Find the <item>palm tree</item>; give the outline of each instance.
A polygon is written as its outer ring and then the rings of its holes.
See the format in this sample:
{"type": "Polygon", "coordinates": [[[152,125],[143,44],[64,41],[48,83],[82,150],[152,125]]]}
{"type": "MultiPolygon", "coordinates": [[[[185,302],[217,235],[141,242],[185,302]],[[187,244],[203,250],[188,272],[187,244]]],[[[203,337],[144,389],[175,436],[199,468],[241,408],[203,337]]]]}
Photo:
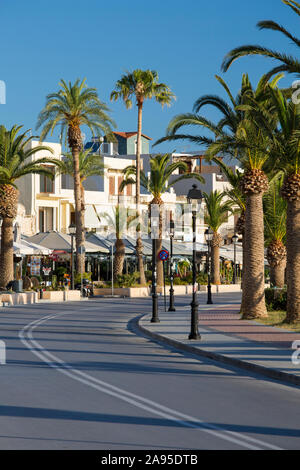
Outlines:
{"type": "Polygon", "coordinates": [[[213,233],[213,238],[211,242],[211,246],[212,274],[212,284],[220,284],[220,257],[219,250],[222,245],[223,240],[221,236],[218,232],[221,225],[227,221],[228,217],[228,213],[232,212],[232,201],[228,200],[224,202],[223,201],[225,194],[218,191],[214,191],[208,194],[204,191],[203,195],[206,205],[204,218],[204,222],[212,229],[213,233]]]}
{"type": "MultiPolygon", "coordinates": [[[[175,96],[166,84],[157,82],[159,78],[157,72],[153,70],[145,70],[137,69],[132,72],[128,72],[118,80],[115,87],[110,96],[111,100],[123,99],[127,109],[131,108],[133,103],[131,98],[135,98],[138,111],[137,138],[136,155],[136,204],[138,217],[140,213],[140,189],[141,179],[140,175],[141,171],[141,145],[142,123],[142,113],[145,100],[154,98],[162,107],[165,105],[169,106],[175,96]]],[[[137,242],[136,246],[138,261],[138,265],[140,276],[140,283],[145,285],[146,281],[144,270],[142,251],[142,242],[139,230],[137,233],[137,242]]]]}
{"type": "Polygon", "coordinates": [[[62,79],[59,84],[60,88],[58,92],[47,95],[45,108],[40,112],[38,117],[37,128],[43,126],[39,140],[43,140],[50,132],[51,136],[56,127],[60,125],[61,135],[61,139],[65,138],[72,153],[73,158],[74,176],[75,221],[76,227],[76,259],[77,271],[80,273],[84,272],[84,256],[81,252],[81,248],[84,244],[84,220],[81,211],[82,206],[81,201],[79,162],[79,154],[82,149],[82,141],[81,126],[85,125],[90,129],[93,135],[103,133],[107,135],[111,135],[111,126],[115,124],[108,115],[109,109],[98,97],[96,89],[87,87],[85,83],[85,78],[81,83],[78,78],[73,85],[70,81],[68,84],[62,79]]]}
{"type": "Polygon", "coordinates": [[[196,114],[189,113],[177,116],[169,124],[166,137],[158,140],[154,145],[163,141],[183,139],[207,146],[206,158],[210,160],[219,155],[226,155],[239,161],[244,171],[240,184],[241,190],[246,201],[245,218],[245,238],[244,243],[246,255],[243,273],[243,281],[248,288],[243,289],[242,312],[244,318],[252,318],[267,315],[264,296],[264,234],[262,196],[268,189],[268,178],[264,170],[269,171],[268,164],[268,145],[269,133],[259,127],[255,121],[253,109],[258,109],[269,121],[269,126],[276,127],[276,118],[270,96],[269,90],[276,87],[281,75],[275,77],[268,88],[268,77],[263,76],[255,91],[252,86],[248,76],[243,74],[242,87],[237,99],[234,99],[228,87],[224,81],[221,82],[231,100],[231,105],[213,96],[199,98],[194,107],[196,114]],[[213,104],[222,112],[223,116],[220,121],[216,124],[197,114],[197,111],[205,104],[213,104]],[[213,138],[178,133],[179,128],[188,125],[199,126],[209,130],[214,134],[213,138]]]}
{"type": "MultiPolygon", "coordinates": [[[[88,178],[92,176],[103,176],[105,167],[102,157],[99,155],[91,153],[91,149],[79,152],[79,177],[80,181],[81,203],[81,214],[84,222],[85,218],[85,191],[83,183],[88,178]]],[[[74,174],[74,161],[72,153],[65,153],[63,160],[56,160],[56,164],[58,169],[58,174],[64,174],[68,175],[72,177],[74,174]]]]}
{"type": "Polygon", "coordinates": [[[13,222],[17,214],[19,192],[16,185],[16,181],[22,177],[29,174],[42,174],[52,179],[54,174],[43,165],[53,163],[50,158],[41,158],[37,160],[33,158],[36,153],[45,150],[53,154],[52,148],[40,145],[30,149],[29,145],[33,137],[28,137],[27,132],[19,134],[22,126],[14,125],[9,131],[2,125],[0,128],[0,216],[2,219],[1,236],[0,275],[0,288],[6,288],[7,284],[14,278],[13,267],[13,222]]]}
{"type": "Polygon", "coordinates": [[[271,134],[273,139],[270,151],[277,160],[278,169],[283,171],[285,175],[281,191],[282,196],[287,202],[286,237],[287,259],[286,273],[287,283],[287,322],[291,323],[300,319],[300,279],[299,275],[300,267],[300,119],[299,106],[286,99],[283,93],[279,90],[272,90],[272,98],[278,115],[280,128],[271,134]]]}
{"type": "Polygon", "coordinates": [[[107,222],[112,229],[116,238],[115,245],[114,270],[113,275],[115,279],[123,273],[124,260],[125,256],[125,245],[123,240],[123,236],[124,232],[130,227],[136,218],[136,215],[129,214],[129,209],[119,204],[112,209],[112,214],[107,212],[100,214],[100,217],[104,217],[107,222]]]}
{"type": "MultiPolygon", "coordinates": [[[[203,183],[205,182],[204,178],[197,173],[188,173],[188,167],[185,162],[181,161],[172,162],[172,156],[169,154],[158,154],[151,157],[149,162],[150,166],[150,172],[149,179],[146,175],[143,170],[140,172],[141,184],[153,197],[153,198],[149,205],[149,210],[152,204],[159,206],[159,238],[156,245],[157,255],[162,248],[162,216],[163,202],[162,195],[178,182],[184,179],[194,178],[203,183]],[[182,170],[184,173],[171,180],[171,176],[178,170],[182,170]]],[[[126,185],[136,183],[137,170],[135,166],[129,166],[124,169],[125,178],[120,186],[121,191],[126,185]]],[[[157,286],[163,286],[163,262],[158,259],[157,268],[157,286]]]]}
{"type": "MultiPolygon", "coordinates": [[[[300,61],[289,55],[272,50],[268,48],[257,45],[244,45],[230,51],[225,57],[222,66],[223,71],[227,71],[233,62],[238,58],[249,55],[259,55],[267,57],[277,61],[279,64],[270,70],[270,71],[267,75],[269,78],[279,72],[295,73],[300,74],[300,61]]],[[[294,36],[282,26],[275,22],[270,20],[260,21],[257,25],[259,29],[266,29],[279,32],[289,39],[298,47],[300,47],[300,39],[294,36]]],[[[291,0],[282,0],[284,4],[288,6],[300,17],[300,5],[298,2],[291,0]]]]}
{"type": "Polygon", "coordinates": [[[270,274],[271,284],[276,287],[280,288],[284,287],[285,281],[286,253],[286,248],[284,244],[284,240],[286,235],[286,213],[287,203],[281,196],[281,191],[283,180],[283,175],[281,174],[273,179],[270,183],[269,191],[264,195],[263,202],[264,211],[265,233],[265,243],[267,247],[267,257],[270,268],[270,274]]]}

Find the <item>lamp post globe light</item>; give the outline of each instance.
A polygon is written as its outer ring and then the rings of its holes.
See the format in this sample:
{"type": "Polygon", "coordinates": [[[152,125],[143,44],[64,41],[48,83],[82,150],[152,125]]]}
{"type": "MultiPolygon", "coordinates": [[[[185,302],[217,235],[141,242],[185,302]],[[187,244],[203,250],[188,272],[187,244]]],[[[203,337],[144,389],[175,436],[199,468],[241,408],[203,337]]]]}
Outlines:
{"type": "Polygon", "coordinates": [[[203,197],[202,195],[202,191],[197,188],[197,185],[194,184],[188,193],[187,198],[188,204],[192,205],[192,220],[193,242],[193,261],[192,265],[193,281],[193,290],[191,306],[191,329],[189,337],[190,340],[196,340],[201,339],[198,329],[198,309],[197,294],[196,271],[196,221],[198,206],[201,202],[203,197]]]}
{"type": "Polygon", "coordinates": [[[171,219],[170,222],[170,273],[170,298],[169,307],[168,311],[176,311],[174,304],[174,289],[173,285],[174,275],[173,254],[173,241],[175,233],[175,224],[173,219],[171,219]]]}
{"type": "Polygon", "coordinates": [[[236,284],[236,252],[236,248],[238,241],[238,237],[235,233],[234,236],[232,238],[232,242],[234,245],[234,263],[233,280],[233,284],[236,284]]]}
{"type": "Polygon", "coordinates": [[[68,228],[70,236],[71,236],[71,259],[70,257],[71,263],[71,289],[74,290],[74,237],[76,233],[76,225],[71,223],[68,228]]]}
{"type": "Polygon", "coordinates": [[[207,294],[207,304],[213,304],[211,290],[210,272],[211,270],[211,241],[212,243],[214,233],[212,229],[210,227],[204,231],[206,232],[204,233],[206,242],[208,247],[208,275],[207,294]]]}

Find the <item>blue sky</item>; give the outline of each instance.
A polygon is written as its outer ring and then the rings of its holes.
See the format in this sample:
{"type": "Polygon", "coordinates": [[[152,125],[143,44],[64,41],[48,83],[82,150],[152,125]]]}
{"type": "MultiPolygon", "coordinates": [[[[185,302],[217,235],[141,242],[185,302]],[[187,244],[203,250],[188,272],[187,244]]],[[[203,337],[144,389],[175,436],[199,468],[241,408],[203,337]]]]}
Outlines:
{"type": "MultiPolygon", "coordinates": [[[[239,59],[226,74],[222,74],[220,68],[223,57],[231,48],[244,44],[259,44],[297,55],[297,50],[279,33],[258,30],[255,25],[259,20],[271,19],[280,23],[296,34],[298,29],[299,18],[279,0],[254,0],[246,2],[240,0],[216,1],[194,0],[149,0],[117,0],[109,2],[100,0],[53,0],[49,2],[33,0],[0,0],[0,79],[5,81],[7,89],[6,105],[0,105],[0,122],[8,127],[14,124],[23,124],[25,129],[32,128],[34,135],[37,117],[49,92],[57,91],[60,78],[73,81],[77,78],[87,78],[87,85],[97,88],[100,99],[109,104],[114,119],[117,123],[117,130],[124,131],[136,130],[137,113],[135,105],[130,111],[121,103],[110,103],[109,96],[116,82],[122,74],[135,68],[150,68],[158,71],[160,80],[169,85],[178,98],[172,107],[163,109],[156,102],[145,102],[143,117],[143,131],[155,140],[164,135],[169,121],[175,114],[191,111],[194,102],[199,96],[209,93],[224,95],[222,89],[214,77],[215,74],[221,74],[235,94],[238,90],[243,72],[248,72],[252,81],[256,83],[261,74],[270,69],[273,62],[259,57],[239,59]]],[[[154,151],[197,150],[191,143],[163,143],[154,151]]],[[[285,85],[291,84],[294,78],[289,76],[281,82],[285,85]]],[[[217,113],[207,110],[207,117],[217,118],[217,113]]],[[[58,133],[48,140],[56,141],[58,133]]]]}

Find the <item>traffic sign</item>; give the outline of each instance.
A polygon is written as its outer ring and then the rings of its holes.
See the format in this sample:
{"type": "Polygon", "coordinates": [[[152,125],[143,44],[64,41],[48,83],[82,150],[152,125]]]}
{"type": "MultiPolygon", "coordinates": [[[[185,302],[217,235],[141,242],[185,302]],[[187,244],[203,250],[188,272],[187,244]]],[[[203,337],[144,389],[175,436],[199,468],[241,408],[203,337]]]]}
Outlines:
{"type": "Polygon", "coordinates": [[[163,249],[163,250],[160,251],[158,255],[159,259],[163,261],[165,261],[169,258],[169,254],[168,250],[163,249]]]}

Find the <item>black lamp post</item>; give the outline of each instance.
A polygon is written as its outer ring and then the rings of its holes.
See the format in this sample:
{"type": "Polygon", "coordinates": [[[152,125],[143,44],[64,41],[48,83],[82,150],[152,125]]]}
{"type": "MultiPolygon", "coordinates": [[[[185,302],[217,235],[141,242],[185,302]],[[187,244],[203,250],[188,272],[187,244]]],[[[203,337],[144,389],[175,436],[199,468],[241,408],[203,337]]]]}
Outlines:
{"type": "Polygon", "coordinates": [[[173,255],[173,240],[175,232],[175,224],[173,219],[171,219],[170,222],[170,300],[169,307],[168,311],[176,311],[175,307],[174,306],[174,292],[173,283],[174,276],[173,255]]]}
{"type": "Polygon", "coordinates": [[[70,224],[68,228],[69,229],[69,233],[71,237],[71,289],[74,290],[74,239],[76,232],[76,225],[74,224],[70,224]]]}
{"type": "Polygon", "coordinates": [[[187,199],[188,203],[192,205],[192,219],[193,241],[193,263],[192,267],[193,277],[193,293],[191,305],[191,331],[189,337],[190,340],[196,340],[201,339],[198,329],[198,309],[197,294],[196,271],[196,225],[197,207],[199,202],[201,205],[202,198],[202,194],[201,190],[197,189],[197,185],[193,184],[192,189],[188,192],[187,199]]]}
{"type": "Polygon", "coordinates": [[[238,237],[235,233],[233,237],[232,236],[232,241],[234,245],[234,263],[233,280],[233,284],[236,284],[236,246],[238,242],[238,237]]]}
{"type": "Polygon", "coordinates": [[[211,264],[211,243],[213,238],[213,234],[214,234],[213,230],[209,227],[204,233],[206,242],[208,246],[208,276],[207,295],[207,304],[213,304],[211,290],[211,282],[210,278],[211,264]]]}

